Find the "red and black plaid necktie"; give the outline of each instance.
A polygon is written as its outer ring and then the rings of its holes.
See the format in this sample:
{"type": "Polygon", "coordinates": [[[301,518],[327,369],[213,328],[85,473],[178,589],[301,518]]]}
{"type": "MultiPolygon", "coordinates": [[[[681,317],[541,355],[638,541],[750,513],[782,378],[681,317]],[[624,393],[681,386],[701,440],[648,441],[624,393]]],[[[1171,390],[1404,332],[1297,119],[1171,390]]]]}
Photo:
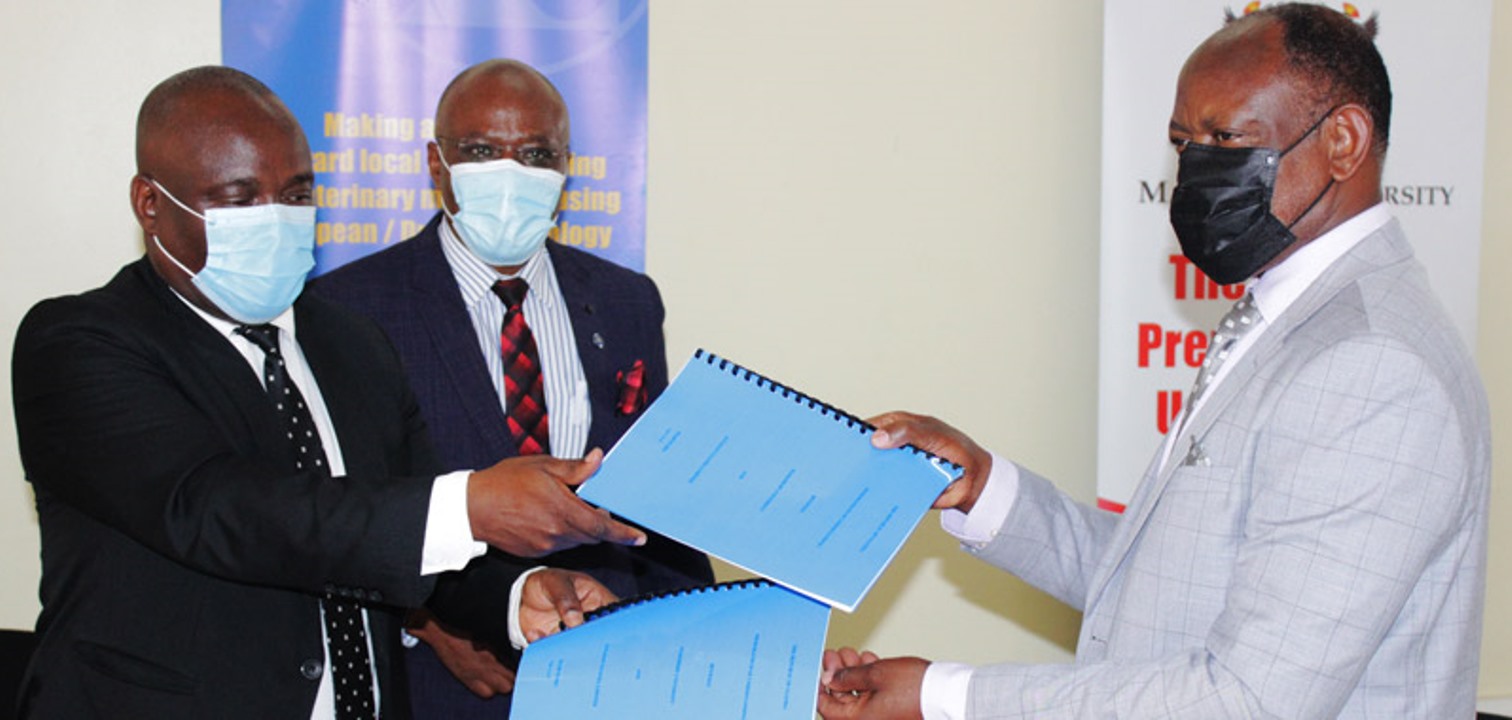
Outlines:
{"type": "Polygon", "coordinates": [[[508,428],[517,445],[520,455],[549,454],[549,426],[539,352],[531,330],[526,322],[522,305],[530,286],[521,278],[498,281],[492,288],[507,308],[502,324],[501,349],[504,365],[505,402],[508,428]]]}
{"type": "MultiPolygon", "coordinates": [[[[377,714],[371,671],[372,666],[362,608],[357,602],[327,594],[322,600],[323,611],[336,707],[336,717],[340,720],[373,719],[377,714]]],[[[329,477],[322,441],[302,394],[290,379],[281,353],[277,327],[270,325],[243,325],[235,331],[264,351],[264,386],[285,426],[286,435],[294,450],[295,470],[329,477]]]]}

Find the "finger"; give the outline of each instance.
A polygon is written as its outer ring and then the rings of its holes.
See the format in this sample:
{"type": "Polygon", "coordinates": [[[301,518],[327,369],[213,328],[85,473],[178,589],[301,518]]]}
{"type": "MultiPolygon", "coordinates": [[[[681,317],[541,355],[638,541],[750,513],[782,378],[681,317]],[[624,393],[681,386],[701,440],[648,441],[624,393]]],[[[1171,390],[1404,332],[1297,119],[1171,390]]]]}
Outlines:
{"type": "Polygon", "coordinates": [[[493,686],[496,692],[500,694],[507,694],[512,692],[515,684],[515,673],[505,669],[496,676],[493,686]]]}
{"type": "Polygon", "coordinates": [[[964,477],[951,481],[933,503],[932,507],[939,509],[956,507],[970,495],[970,485],[964,477]]]}
{"type": "Polygon", "coordinates": [[[581,606],[585,612],[591,612],[617,601],[618,597],[613,592],[590,576],[583,574],[579,574],[574,577],[574,584],[581,606]]]}
{"type": "Polygon", "coordinates": [[[870,651],[864,651],[861,655],[861,662],[864,664],[872,664],[879,661],[881,657],[870,651]]]}
{"type": "Polygon", "coordinates": [[[858,665],[840,669],[834,673],[827,688],[833,696],[843,693],[858,693],[869,694],[874,689],[871,676],[873,665],[858,665]]]}
{"type": "Polygon", "coordinates": [[[866,696],[859,696],[848,693],[832,693],[826,690],[818,694],[817,710],[822,720],[846,720],[859,717],[864,710],[863,702],[866,696]]]}
{"type": "Polygon", "coordinates": [[[843,667],[843,665],[838,654],[835,650],[827,649],[823,652],[821,663],[822,671],[820,684],[822,689],[827,687],[835,671],[843,667]]]}
{"type": "Polygon", "coordinates": [[[602,463],[603,453],[599,448],[594,448],[587,453],[582,460],[568,463],[566,475],[562,478],[562,482],[569,486],[576,487],[596,473],[602,463]]]}
{"type": "Polygon", "coordinates": [[[576,592],[576,584],[571,573],[546,570],[541,574],[550,573],[551,577],[542,586],[547,592],[547,598],[553,607],[560,622],[567,627],[575,627],[583,623],[583,611],[576,592]]]}
{"type": "Polygon", "coordinates": [[[852,667],[861,664],[860,655],[858,651],[853,648],[847,647],[843,647],[839,652],[842,662],[843,667],[852,667]]]}
{"type": "Polygon", "coordinates": [[[484,699],[490,699],[498,692],[494,686],[486,679],[480,678],[471,680],[466,683],[467,688],[475,695],[484,699]]]}
{"type": "Polygon", "coordinates": [[[608,542],[621,545],[642,546],[646,544],[647,538],[645,532],[615,520],[606,510],[590,510],[590,514],[578,528],[587,535],[588,542],[608,542]]]}
{"type": "Polygon", "coordinates": [[[905,419],[909,416],[905,413],[893,411],[881,414],[868,420],[877,429],[872,433],[871,441],[874,447],[881,449],[891,449],[900,447],[908,441],[902,437],[906,435],[905,419]]]}

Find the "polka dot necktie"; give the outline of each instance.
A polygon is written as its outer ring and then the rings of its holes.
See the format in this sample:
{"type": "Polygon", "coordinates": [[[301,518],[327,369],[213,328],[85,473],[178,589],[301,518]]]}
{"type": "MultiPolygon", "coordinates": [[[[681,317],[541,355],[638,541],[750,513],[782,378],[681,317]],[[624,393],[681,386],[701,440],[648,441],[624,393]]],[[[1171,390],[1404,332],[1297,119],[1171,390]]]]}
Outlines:
{"type": "Polygon", "coordinates": [[[498,282],[492,287],[507,309],[502,325],[501,344],[504,372],[506,418],[509,431],[517,446],[520,455],[549,454],[549,426],[538,347],[523,314],[523,302],[529,289],[525,280],[517,278],[498,282]]]}
{"type": "MultiPolygon", "coordinates": [[[[360,604],[326,595],[322,604],[336,706],[336,717],[340,720],[373,719],[376,715],[372,678],[372,668],[362,610],[360,604]]],[[[238,326],[236,332],[261,348],[265,356],[263,377],[265,389],[275,406],[294,451],[295,470],[329,476],[330,471],[326,461],[321,440],[303,396],[289,378],[279,346],[278,329],[272,325],[238,326]]]]}

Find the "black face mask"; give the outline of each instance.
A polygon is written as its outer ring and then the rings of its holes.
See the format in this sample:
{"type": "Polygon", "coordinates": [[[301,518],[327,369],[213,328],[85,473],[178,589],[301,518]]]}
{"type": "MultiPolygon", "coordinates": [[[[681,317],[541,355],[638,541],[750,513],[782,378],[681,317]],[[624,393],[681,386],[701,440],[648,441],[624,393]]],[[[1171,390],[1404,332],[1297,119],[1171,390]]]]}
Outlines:
{"type": "Polygon", "coordinates": [[[1177,185],[1170,200],[1170,221],[1186,257],[1215,282],[1228,285],[1248,279],[1297,240],[1289,229],[1309,213],[1333,185],[1332,177],[1299,217],[1285,225],[1270,212],[1279,160],[1314,132],[1335,111],[1334,107],[1317,120],[1301,137],[1279,152],[1270,148],[1231,148],[1188,143],[1179,156],[1177,185]]]}

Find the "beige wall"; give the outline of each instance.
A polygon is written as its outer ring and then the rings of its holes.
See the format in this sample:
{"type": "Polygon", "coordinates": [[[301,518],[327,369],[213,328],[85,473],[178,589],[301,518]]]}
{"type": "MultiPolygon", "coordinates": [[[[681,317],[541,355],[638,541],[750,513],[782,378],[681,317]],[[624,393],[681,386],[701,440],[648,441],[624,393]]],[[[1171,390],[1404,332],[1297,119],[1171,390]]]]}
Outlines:
{"type": "MultiPolygon", "coordinates": [[[[667,296],[669,353],[676,364],[698,345],[723,353],[861,414],[904,407],[948,418],[989,446],[1049,475],[1081,499],[1093,498],[1100,107],[1101,3],[1093,2],[798,0],[753,2],[658,0],[652,11],[649,269],[667,296]]],[[[0,346],[9,349],[21,314],[35,299],[97,285],[141,250],[126,203],[134,108],[151,85],[175,70],[218,59],[218,2],[85,3],[76,1],[0,5],[0,116],[5,162],[0,164],[0,201],[11,226],[0,251],[0,346]]],[[[1052,662],[1068,660],[1079,617],[1045,597],[956,553],[930,519],[855,616],[835,615],[831,641],[942,659],[1052,662]]],[[[27,627],[36,615],[36,530],[15,452],[13,423],[7,411],[0,418],[0,598],[0,626],[27,627]]],[[[1484,271],[1479,356],[1499,426],[1500,455],[1507,458],[1512,406],[1512,340],[1506,330],[1512,290],[1484,271]]],[[[1484,268],[1509,268],[1512,205],[1494,200],[1512,191],[1512,145],[1501,133],[1490,133],[1484,268]]],[[[1512,123],[1512,14],[1495,16],[1490,128],[1512,123]]],[[[1490,607],[1505,607],[1512,588],[1512,502],[1504,492],[1494,500],[1490,607]]],[[[1493,621],[1486,632],[1482,688],[1486,695],[1512,695],[1512,628],[1493,621]]]]}

